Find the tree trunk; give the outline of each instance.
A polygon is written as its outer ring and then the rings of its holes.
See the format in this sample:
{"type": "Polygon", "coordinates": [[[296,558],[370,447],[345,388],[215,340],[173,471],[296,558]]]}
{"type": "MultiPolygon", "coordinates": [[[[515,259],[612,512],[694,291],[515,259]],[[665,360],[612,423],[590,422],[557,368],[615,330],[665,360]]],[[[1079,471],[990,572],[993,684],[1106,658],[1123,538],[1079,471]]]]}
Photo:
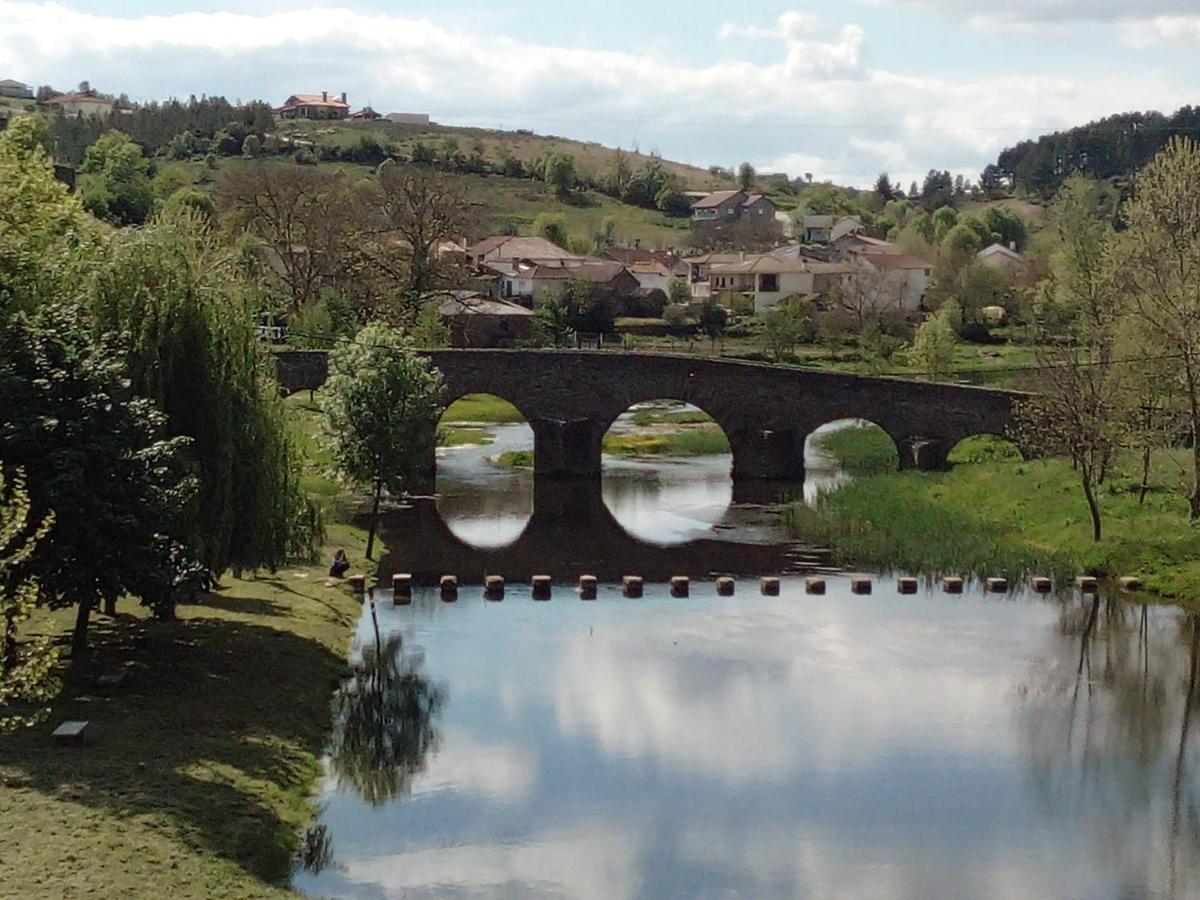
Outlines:
{"type": "Polygon", "coordinates": [[[1098,543],[1101,539],[1101,519],[1100,512],[1094,492],[1088,467],[1081,467],[1081,482],[1092,520],[1093,530],[1093,540],[1098,543]]]}
{"type": "Polygon", "coordinates": [[[72,638],[72,655],[76,657],[87,652],[87,636],[90,613],[93,601],[89,598],[80,602],[77,609],[77,615],[72,638]]]}
{"type": "Polygon", "coordinates": [[[1151,461],[1151,449],[1148,444],[1143,448],[1142,459],[1142,473],[1141,482],[1139,490],[1139,505],[1143,505],[1148,492],[1151,461]]]}
{"type": "Polygon", "coordinates": [[[365,555],[368,560],[372,559],[377,523],[382,487],[382,479],[377,479],[371,516],[370,521],[367,546],[365,555]]]}
{"type": "Polygon", "coordinates": [[[104,597],[104,614],[113,618],[116,614],[116,597],[104,597]]]}
{"type": "Polygon", "coordinates": [[[10,609],[5,611],[5,619],[3,660],[0,666],[0,672],[6,674],[15,669],[18,661],[17,654],[18,647],[17,642],[16,610],[10,609]]]}

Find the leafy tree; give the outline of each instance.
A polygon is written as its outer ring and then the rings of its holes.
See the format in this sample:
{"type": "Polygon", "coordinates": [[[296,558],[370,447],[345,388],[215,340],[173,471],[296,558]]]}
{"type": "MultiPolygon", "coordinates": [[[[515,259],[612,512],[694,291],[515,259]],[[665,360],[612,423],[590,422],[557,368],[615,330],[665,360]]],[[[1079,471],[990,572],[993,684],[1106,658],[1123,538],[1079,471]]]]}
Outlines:
{"type": "Polygon", "coordinates": [[[685,279],[677,277],[671,277],[668,282],[668,287],[667,291],[669,303],[673,305],[682,306],[687,306],[691,301],[691,292],[685,279]]]}
{"type": "Polygon", "coordinates": [[[728,310],[724,307],[714,298],[710,296],[703,304],[699,314],[698,325],[715,347],[717,340],[723,337],[727,326],[728,318],[728,310]]]}
{"type": "Polygon", "coordinates": [[[417,354],[409,339],[402,332],[379,325],[370,325],[362,329],[352,342],[339,345],[329,356],[329,373],[323,405],[334,437],[333,458],[343,476],[357,483],[369,483],[374,489],[366,556],[372,559],[380,502],[384,489],[397,496],[417,477],[434,450],[436,422],[441,412],[442,381],[427,359],[417,354]]]}
{"type": "Polygon", "coordinates": [[[206,224],[211,226],[216,224],[216,210],[212,197],[207,193],[196,188],[185,187],[175,191],[168,197],[163,206],[163,212],[171,214],[184,209],[190,210],[202,217],[206,224]]]}
{"type": "Polygon", "coordinates": [[[533,224],[533,229],[535,234],[565,249],[569,245],[570,237],[567,232],[564,218],[560,213],[538,213],[533,224]]]}
{"type": "Polygon", "coordinates": [[[686,306],[682,305],[671,304],[664,309],[662,317],[668,334],[674,337],[690,337],[695,333],[696,324],[689,316],[686,306]]]}
{"type": "Polygon", "coordinates": [[[126,335],[126,375],[138,395],[151,398],[166,415],[167,434],[189,440],[184,454],[199,487],[186,512],[182,538],[189,549],[211,572],[276,567],[291,558],[310,558],[321,531],[319,514],[299,489],[297,457],[285,424],[271,357],[256,334],[260,298],[245,284],[237,251],[221,243],[194,213],[163,214],[145,228],[120,232],[114,237],[90,287],[91,306],[98,330],[126,335]]]}
{"type": "Polygon", "coordinates": [[[23,570],[54,523],[51,514],[40,522],[34,519],[22,471],[16,470],[7,476],[0,470],[0,611],[3,617],[3,632],[0,650],[0,735],[19,728],[36,725],[48,715],[46,704],[57,694],[60,686],[53,674],[59,654],[48,636],[22,642],[18,639],[18,628],[30,615],[35,605],[38,592],[37,584],[23,570]]]}
{"type": "Polygon", "coordinates": [[[655,204],[659,210],[669,216],[676,217],[685,217],[691,214],[691,201],[676,183],[672,182],[664,185],[655,196],[655,204]]]}
{"type": "Polygon", "coordinates": [[[410,159],[414,165],[430,166],[434,164],[437,160],[436,152],[423,142],[418,140],[413,147],[410,159]]]}
{"type": "Polygon", "coordinates": [[[994,206],[985,210],[982,215],[982,222],[990,232],[997,236],[1000,242],[1006,246],[1015,245],[1016,251],[1022,251],[1026,248],[1029,238],[1029,229],[1025,219],[1012,210],[1004,207],[994,206]]]}
{"type": "Polygon", "coordinates": [[[949,171],[930,170],[926,176],[920,194],[922,205],[929,210],[935,210],[941,207],[949,205],[953,199],[953,181],[949,171]]]}
{"type": "Polygon", "coordinates": [[[923,376],[931,380],[944,380],[952,370],[956,351],[957,339],[953,311],[944,305],[937,313],[926,318],[918,328],[908,355],[910,363],[918,368],[923,376]]]}
{"type": "Polygon", "coordinates": [[[568,154],[552,153],[546,159],[544,165],[544,178],[547,185],[554,189],[559,198],[569,195],[575,188],[577,179],[574,157],[568,154]]]}
{"type": "Polygon", "coordinates": [[[608,333],[612,331],[617,312],[617,306],[610,290],[605,286],[581,279],[570,279],[564,284],[559,297],[566,310],[568,322],[574,331],[588,333],[608,333]]]}
{"type": "Polygon", "coordinates": [[[38,584],[42,601],[53,607],[77,608],[73,647],[78,652],[85,648],[90,611],[102,600],[111,613],[120,595],[138,595],[162,617],[172,616],[175,587],[193,568],[178,540],[183,512],[194,491],[194,483],[182,474],[181,453],[186,440],[166,437],[163,417],[152,402],[131,394],[123,358],[112,338],[92,339],[83,309],[48,304],[33,314],[17,313],[0,324],[0,406],[6,413],[0,428],[0,459],[24,470],[33,501],[32,517],[39,521],[54,513],[55,525],[20,568],[38,584]]]}
{"type": "Polygon", "coordinates": [[[885,202],[893,200],[896,196],[897,190],[890,180],[887,172],[883,172],[878,177],[874,188],[879,197],[885,202]]]}
{"type": "Polygon", "coordinates": [[[71,281],[68,262],[71,256],[81,258],[98,240],[96,223],[84,210],[78,198],[70,193],[66,185],[54,178],[52,162],[46,150],[47,134],[44,120],[36,116],[16,117],[6,132],[0,133],[0,315],[18,304],[33,308],[48,298],[56,297],[63,279],[71,281]]]}
{"type": "Polygon", "coordinates": [[[242,149],[242,155],[248,158],[257,158],[263,154],[263,143],[261,138],[254,134],[247,134],[243,142],[242,149]]]}
{"type": "Polygon", "coordinates": [[[559,348],[575,346],[577,334],[571,325],[567,309],[561,298],[547,298],[535,309],[532,328],[534,342],[539,345],[559,348]]]}
{"type": "Polygon", "coordinates": [[[288,340],[296,347],[314,349],[332,349],[339,341],[352,338],[359,326],[352,307],[336,292],[327,289],[314,303],[304,308],[288,325],[288,340]]]}
{"type": "Polygon", "coordinates": [[[748,162],[742,162],[738,169],[738,186],[745,191],[751,190],[754,186],[756,178],[756,172],[753,166],[748,162]]]}
{"type": "Polygon", "coordinates": [[[150,162],[143,157],[141,148],[120,131],[109,131],[86,151],[80,172],[88,177],[81,182],[80,193],[85,207],[96,216],[119,226],[135,225],[144,223],[153,211],[154,199],[150,181],[150,162]]]}
{"type": "Polygon", "coordinates": [[[1133,197],[1125,204],[1123,213],[1128,226],[1121,243],[1116,269],[1148,348],[1165,357],[1162,373],[1178,387],[1182,401],[1190,451],[1189,516],[1194,521],[1200,518],[1200,326],[1200,206],[1195,202],[1200,190],[1200,147],[1190,138],[1176,137],[1138,176],[1133,197]]]}
{"type": "Polygon", "coordinates": [[[814,335],[813,310],[810,302],[797,299],[779,303],[764,314],[760,341],[764,349],[775,362],[781,362],[785,355],[793,352],[798,344],[806,340],[811,340],[814,335]]]}
{"type": "Polygon", "coordinates": [[[932,239],[934,243],[941,243],[949,231],[958,224],[958,212],[951,206],[942,206],[933,213],[931,220],[933,230],[932,239]]]}

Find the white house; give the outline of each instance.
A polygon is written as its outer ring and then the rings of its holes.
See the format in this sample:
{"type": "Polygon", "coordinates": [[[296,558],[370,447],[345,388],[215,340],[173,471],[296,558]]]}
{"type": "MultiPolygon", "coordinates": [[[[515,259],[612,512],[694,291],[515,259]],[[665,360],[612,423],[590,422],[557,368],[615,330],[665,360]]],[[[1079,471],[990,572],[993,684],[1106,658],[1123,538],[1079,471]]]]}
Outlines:
{"type": "Polygon", "coordinates": [[[931,264],[904,253],[885,252],[878,250],[860,250],[849,255],[849,260],[878,278],[881,288],[880,307],[907,313],[919,312],[932,270],[931,264]]]}
{"type": "Polygon", "coordinates": [[[91,117],[101,117],[110,114],[115,106],[115,101],[110,98],[103,97],[93,92],[84,93],[62,94],[44,101],[46,106],[65,116],[82,118],[91,117]]]}
{"type": "Polygon", "coordinates": [[[773,307],[786,297],[797,295],[809,295],[814,293],[814,273],[803,259],[783,258],[766,254],[752,254],[733,262],[717,262],[709,265],[709,296],[718,296],[727,292],[742,293],[753,297],[755,313],[761,313],[773,307]]]}

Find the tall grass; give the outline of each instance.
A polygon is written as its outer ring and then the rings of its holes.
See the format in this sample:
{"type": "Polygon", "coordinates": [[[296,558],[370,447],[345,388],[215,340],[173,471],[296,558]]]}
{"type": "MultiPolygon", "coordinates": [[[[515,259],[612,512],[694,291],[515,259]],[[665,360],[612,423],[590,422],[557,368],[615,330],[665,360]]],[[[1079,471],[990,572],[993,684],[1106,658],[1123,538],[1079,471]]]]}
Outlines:
{"type": "Polygon", "coordinates": [[[899,460],[895,444],[890,436],[878,426],[870,425],[849,427],[822,433],[816,436],[817,447],[836,460],[840,468],[854,475],[866,475],[894,471],[898,468],[899,460]]]}
{"type": "Polygon", "coordinates": [[[606,435],[603,442],[603,452],[619,456],[691,456],[730,453],[730,445],[725,435],[719,428],[705,429],[689,428],[673,432],[644,434],[631,433],[606,435]]]}

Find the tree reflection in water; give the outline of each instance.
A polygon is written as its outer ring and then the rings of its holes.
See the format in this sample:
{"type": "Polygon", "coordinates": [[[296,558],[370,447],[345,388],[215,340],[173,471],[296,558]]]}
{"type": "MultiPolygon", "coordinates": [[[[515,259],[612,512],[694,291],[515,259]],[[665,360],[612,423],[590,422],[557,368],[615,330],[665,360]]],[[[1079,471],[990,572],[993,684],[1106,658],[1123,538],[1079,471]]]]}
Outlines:
{"type": "Polygon", "coordinates": [[[1022,687],[1017,723],[1037,792],[1050,811],[1083,820],[1096,837],[1106,862],[1120,866],[1127,896],[1189,897],[1200,885],[1200,797],[1194,776],[1195,750],[1190,741],[1200,668],[1200,616],[1184,615],[1168,619],[1150,615],[1150,609],[1096,596],[1064,605],[1049,659],[1037,662],[1035,675],[1022,687]],[[1169,797],[1169,805],[1155,800],[1169,797]]]}
{"type": "Polygon", "coordinates": [[[409,793],[413,776],[425,769],[427,753],[436,749],[439,737],[434,723],[445,701],[445,691],[417,672],[415,663],[404,654],[400,635],[381,640],[373,601],[370,608],[374,631],[374,644],[362,649],[362,659],[337,692],[333,705],[333,734],[328,767],[340,790],[349,788],[375,807],[409,793]]]}

